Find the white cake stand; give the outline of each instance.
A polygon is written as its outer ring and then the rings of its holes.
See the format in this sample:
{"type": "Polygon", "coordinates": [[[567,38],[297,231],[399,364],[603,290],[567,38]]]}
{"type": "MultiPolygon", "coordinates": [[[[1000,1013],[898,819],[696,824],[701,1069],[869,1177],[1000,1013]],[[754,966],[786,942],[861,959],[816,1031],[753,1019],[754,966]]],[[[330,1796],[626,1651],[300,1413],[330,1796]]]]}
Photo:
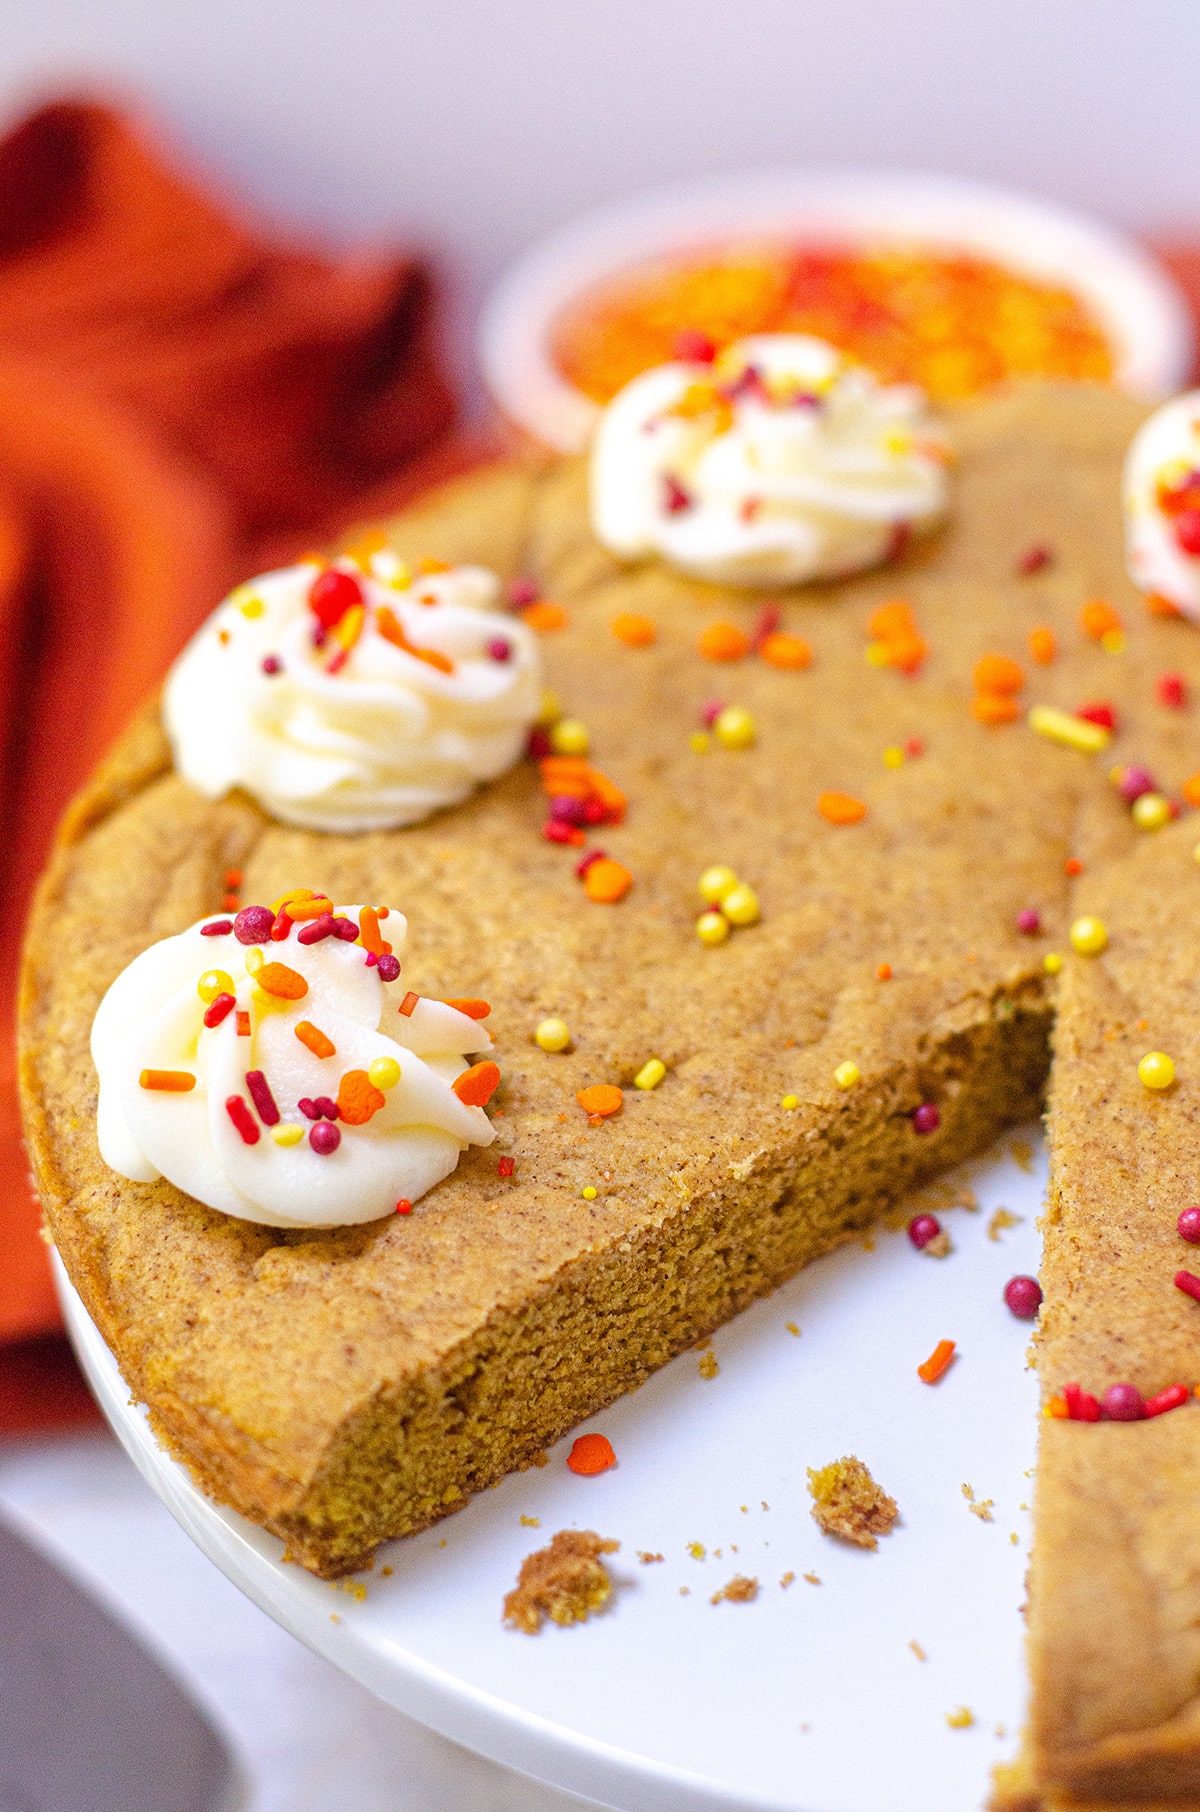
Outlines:
{"type": "Polygon", "coordinates": [[[858,1240],[745,1313],[714,1338],[719,1374],[706,1378],[689,1352],[590,1424],[613,1440],[619,1467],[591,1480],[567,1471],[565,1440],[543,1468],[511,1477],[436,1528],[382,1551],[374,1573],[334,1586],[282,1562],[279,1541],[205,1498],[155,1443],[112,1358],[60,1268],[63,1304],[79,1358],[116,1433],[168,1509],[224,1573],[278,1622],[397,1708],[471,1749],[565,1791],[632,1812],[965,1812],[984,1803],[990,1766],[1013,1752],[1025,1698],[1021,1615],[1036,1418],[1036,1385],[1024,1362],[1030,1327],[1009,1315],[1000,1293],[1012,1273],[1036,1271],[1044,1165],[1034,1128],[973,1170],[980,1212],[943,1215],[956,1250],[942,1261],[916,1252],[903,1233],[879,1232],[869,1255],[858,1240]],[[571,1525],[618,1538],[616,1606],[588,1624],[527,1637],[501,1626],[501,1601],[526,1553],[571,1525]],[[811,1518],[805,1468],[855,1452],[899,1502],[902,1521],[875,1553],[851,1549],[822,1535],[811,1518]],[[959,1358],[937,1386],[921,1383],[915,1369],[943,1336],[958,1341],[959,1358]],[[752,1603],[710,1602],[737,1573],[759,1581],[752,1603]],[[997,1207],[1023,1217],[1017,1226],[988,1230],[997,1207]],[[946,1721],[963,1706],[973,1718],[962,1728],[946,1721]]]}

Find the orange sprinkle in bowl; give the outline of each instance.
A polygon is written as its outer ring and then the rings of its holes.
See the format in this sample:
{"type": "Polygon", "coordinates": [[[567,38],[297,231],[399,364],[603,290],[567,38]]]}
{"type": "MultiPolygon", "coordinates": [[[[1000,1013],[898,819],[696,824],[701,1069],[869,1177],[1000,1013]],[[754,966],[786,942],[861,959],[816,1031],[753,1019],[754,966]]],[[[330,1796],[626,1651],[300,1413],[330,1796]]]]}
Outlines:
{"type": "Polygon", "coordinates": [[[623,612],[614,617],[610,625],[611,632],[618,641],[631,648],[648,647],[655,642],[657,633],[656,624],[648,617],[634,612],[623,612]]]}
{"type": "Polygon", "coordinates": [[[568,623],[567,611],[561,606],[548,600],[539,600],[523,608],[520,612],[521,619],[531,628],[540,634],[563,629],[568,623]]]}
{"type": "Polygon", "coordinates": [[[1049,665],[1054,661],[1057,651],[1057,641],[1053,629],[1046,625],[1036,625],[1029,631],[1028,644],[1030,655],[1034,662],[1040,665],[1049,665]]]}
{"type": "Polygon", "coordinates": [[[703,658],[712,662],[730,662],[742,659],[748,654],[751,645],[748,636],[736,625],[723,619],[707,626],[697,637],[697,651],[703,658]]]}
{"type": "Polygon", "coordinates": [[[773,632],[765,637],[759,648],[760,656],[767,664],[780,670],[798,671],[808,667],[813,659],[811,645],[801,637],[781,632],[773,632]]]}
{"type": "Polygon", "coordinates": [[[1110,603],[1102,599],[1093,599],[1086,603],[1079,613],[1078,622],[1081,633],[1090,639],[1100,643],[1106,635],[1122,632],[1122,618],[1110,603]]]}
{"type": "Polygon", "coordinates": [[[836,826],[847,826],[861,821],[867,814],[867,806],[861,801],[845,792],[828,791],[820,794],[817,803],[817,811],[830,824],[836,826]]]}
{"type": "Polygon", "coordinates": [[[607,1118],[619,1113],[623,1106],[623,1091],[615,1085],[597,1084],[578,1091],[576,1098],[579,1106],[589,1117],[607,1118]]]}
{"type": "Polygon", "coordinates": [[[1025,686],[1025,674],[1019,663],[1004,654],[986,653],[976,662],[973,672],[973,684],[977,692],[1004,695],[1018,694],[1025,686]]]}
{"type": "Polygon", "coordinates": [[[584,888],[589,898],[598,903],[617,903],[625,897],[632,887],[634,878],[631,872],[620,863],[608,857],[600,857],[588,864],[583,876],[584,888]]]}

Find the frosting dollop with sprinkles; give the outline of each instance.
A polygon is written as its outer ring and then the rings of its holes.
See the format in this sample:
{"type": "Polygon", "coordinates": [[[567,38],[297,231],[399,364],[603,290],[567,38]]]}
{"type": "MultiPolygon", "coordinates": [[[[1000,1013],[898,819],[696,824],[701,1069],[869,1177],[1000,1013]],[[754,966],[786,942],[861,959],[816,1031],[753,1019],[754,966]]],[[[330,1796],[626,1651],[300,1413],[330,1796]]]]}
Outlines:
{"type": "Polygon", "coordinates": [[[453,1171],[468,1145],[489,1146],[495,1133],[483,1108],[501,1078],[488,1052],[487,1002],[471,999],[451,1003],[407,991],[400,979],[406,920],[398,911],[344,906],[302,889],[270,906],[247,906],[234,917],[211,917],[144,950],[113,983],[97,1009],[90,1044],[99,1079],[98,1136],[101,1156],[115,1172],[137,1183],[165,1178],[206,1206],[241,1219],[281,1228],[330,1227],[370,1221],[412,1204],[453,1171]]]}
{"type": "Polygon", "coordinates": [[[912,387],[885,386],[826,343],[808,336],[779,334],[744,337],[711,361],[679,361],[644,372],[617,395],[600,418],[591,463],[591,518],[598,540],[623,559],[659,555],[686,573],[725,584],[759,586],[837,577],[876,565],[902,549],[911,534],[931,527],[945,512],[948,448],[930,421],[923,393],[912,387]]]}
{"type": "Polygon", "coordinates": [[[265,575],[237,589],[217,609],[177,660],[165,684],[164,717],[179,772],[206,797],[217,798],[239,785],[279,820],[312,830],[351,832],[404,826],[461,801],[478,785],[501,775],[519,759],[540,708],[541,682],[536,636],[526,624],[498,610],[499,582],[483,568],[461,567],[413,575],[386,549],[365,570],[349,558],[327,565],[314,560],[265,575]]]}
{"type": "Polygon", "coordinates": [[[1200,621],[1200,394],[1200,389],[1181,395],[1154,411],[1133,438],[1126,458],[1123,480],[1128,570],[1133,583],[1149,597],[1166,605],[1170,610],[1200,621]]]}

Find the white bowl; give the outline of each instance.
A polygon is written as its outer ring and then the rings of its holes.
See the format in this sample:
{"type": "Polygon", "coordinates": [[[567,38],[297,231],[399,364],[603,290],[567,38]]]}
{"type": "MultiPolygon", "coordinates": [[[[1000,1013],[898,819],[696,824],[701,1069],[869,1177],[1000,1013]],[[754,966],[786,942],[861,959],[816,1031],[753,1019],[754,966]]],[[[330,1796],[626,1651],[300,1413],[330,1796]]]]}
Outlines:
{"type": "Polygon", "coordinates": [[[599,410],[560,373],[550,354],[549,333],[565,307],[589,288],[649,258],[747,237],[834,241],[897,240],[987,256],[1026,276],[1063,283],[1089,304],[1115,351],[1117,385],[1152,401],[1181,389],[1190,377],[1195,347],[1191,314],[1180,290],[1157,262],[1126,236],[1095,221],[998,188],[944,177],[866,171],[786,170],[715,179],[651,190],[590,213],[533,248],[502,277],[484,305],[479,328],[480,356],[487,385],[506,415],[561,452],[578,451],[587,443],[599,410]]]}

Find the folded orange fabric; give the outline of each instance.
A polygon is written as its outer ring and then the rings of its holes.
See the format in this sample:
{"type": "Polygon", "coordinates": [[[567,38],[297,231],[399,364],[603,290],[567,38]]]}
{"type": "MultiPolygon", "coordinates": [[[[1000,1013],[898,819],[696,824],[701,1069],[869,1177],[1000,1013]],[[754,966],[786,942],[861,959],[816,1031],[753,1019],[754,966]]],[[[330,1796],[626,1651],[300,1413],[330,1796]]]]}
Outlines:
{"type": "Polygon", "coordinates": [[[445,435],[455,410],[434,351],[431,280],[423,264],[407,258],[330,260],[267,238],[235,221],[166,166],[132,123],[99,105],[70,101],[41,109],[0,142],[0,734],[4,741],[6,835],[0,849],[5,910],[0,916],[0,1340],[37,1336],[58,1322],[20,1139],[14,1089],[12,993],[22,918],[58,812],[107,744],[154,686],[189,633],[237,578],[358,514],[370,500],[404,489],[398,474],[445,435]]]}

